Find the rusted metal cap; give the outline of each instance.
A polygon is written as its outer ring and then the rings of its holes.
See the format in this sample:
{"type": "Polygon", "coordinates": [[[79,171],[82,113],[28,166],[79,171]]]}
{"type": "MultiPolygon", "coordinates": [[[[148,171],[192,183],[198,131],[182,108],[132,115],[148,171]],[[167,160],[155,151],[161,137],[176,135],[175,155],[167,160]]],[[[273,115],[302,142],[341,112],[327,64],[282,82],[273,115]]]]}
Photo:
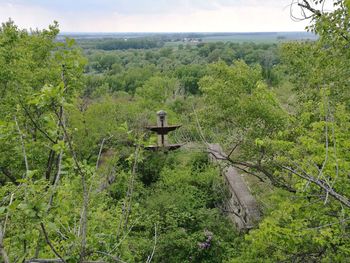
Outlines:
{"type": "Polygon", "coordinates": [[[167,113],[163,110],[161,110],[157,112],[157,115],[161,117],[163,117],[167,115],[167,113]]]}

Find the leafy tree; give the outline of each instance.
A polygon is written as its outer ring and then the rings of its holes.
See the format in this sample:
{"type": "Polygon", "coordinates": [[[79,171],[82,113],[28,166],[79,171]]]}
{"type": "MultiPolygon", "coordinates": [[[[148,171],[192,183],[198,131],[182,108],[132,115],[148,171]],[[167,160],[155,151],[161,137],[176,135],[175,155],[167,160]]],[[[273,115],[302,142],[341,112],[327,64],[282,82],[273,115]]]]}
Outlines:
{"type": "Polygon", "coordinates": [[[297,194],[285,197],[275,197],[274,202],[280,205],[270,211],[257,230],[250,233],[246,238],[247,242],[241,256],[236,258],[233,262],[249,261],[258,258],[263,262],[287,261],[300,262],[346,262],[348,257],[348,238],[346,233],[348,229],[347,217],[350,205],[348,201],[349,191],[347,181],[348,159],[344,152],[347,148],[348,124],[347,120],[349,116],[346,76],[348,59],[347,52],[344,48],[346,41],[345,31],[348,12],[344,1],[335,1],[335,10],[326,14],[310,4],[316,5],[324,1],[300,1],[298,5],[312,13],[315,23],[309,27],[320,35],[319,41],[312,43],[291,43],[284,46],[282,50],[282,56],[285,68],[290,75],[290,79],[295,85],[295,90],[298,96],[298,102],[296,106],[296,114],[290,114],[286,129],[278,133],[276,137],[264,141],[264,146],[271,149],[274,174],[289,179],[297,194]]]}

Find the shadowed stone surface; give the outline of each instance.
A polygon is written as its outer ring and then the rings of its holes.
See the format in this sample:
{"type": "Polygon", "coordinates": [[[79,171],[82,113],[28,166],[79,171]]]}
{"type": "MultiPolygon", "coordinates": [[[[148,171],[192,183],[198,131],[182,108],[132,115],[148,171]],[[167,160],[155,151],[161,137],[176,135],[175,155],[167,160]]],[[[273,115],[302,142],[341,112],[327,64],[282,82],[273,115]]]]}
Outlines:
{"type": "Polygon", "coordinates": [[[230,198],[226,204],[226,208],[229,213],[230,217],[236,226],[239,231],[252,228],[260,219],[260,212],[258,204],[253,196],[250,191],[242,177],[238,172],[234,166],[230,165],[225,165],[225,161],[227,157],[219,144],[209,144],[208,147],[209,157],[211,161],[216,163],[220,166],[222,173],[226,180],[227,185],[230,192],[230,198]]]}

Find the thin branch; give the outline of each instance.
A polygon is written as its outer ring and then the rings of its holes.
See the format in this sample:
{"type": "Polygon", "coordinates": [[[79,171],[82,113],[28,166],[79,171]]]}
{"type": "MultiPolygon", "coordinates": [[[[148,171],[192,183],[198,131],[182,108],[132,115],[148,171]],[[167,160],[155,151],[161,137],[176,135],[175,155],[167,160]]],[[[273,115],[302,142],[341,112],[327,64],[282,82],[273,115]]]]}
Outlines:
{"type": "Polygon", "coordinates": [[[81,247],[80,258],[79,262],[83,262],[85,258],[86,254],[87,234],[88,209],[89,197],[88,189],[87,188],[85,174],[81,176],[83,191],[83,205],[81,217],[81,222],[80,226],[81,232],[81,247]]]}
{"type": "MultiPolygon", "coordinates": [[[[209,146],[208,151],[211,155],[213,155],[216,160],[221,160],[229,162],[232,165],[237,168],[242,170],[242,167],[253,169],[263,174],[270,180],[273,185],[284,189],[290,192],[294,193],[297,191],[283,181],[277,178],[270,172],[260,164],[254,164],[246,162],[236,161],[230,158],[224,153],[211,147],[211,149],[209,146]]],[[[255,173],[250,172],[248,173],[255,176],[260,180],[262,180],[260,176],[255,173]]]]}
{"type": "Polygon", "coordinates": [[[328,101],[323,103],[325,104],[324,105],[327,109],[326,108],[325,121],[325,149],[326,147],[325,153],[325,157],[323,162],[322,165],[321,169],[319,170],[318,179],[317,177],[318,181],[323,175],[323,170],[324,170],[326,165],[328,161],[329,146],[328,133],[328,101]]]}
{"type": "Polygon", "coordinates": [[[12,183],[16,185],[20,185],[19,184],[16,179],[9,170],[4,167],[0,167],[0,171],[8,178],[9,178],[12,183]]]}
{"type": "Polygon", "coordinates": [[[98,156],[96,163],[96,170],[98,169],[101,156],[103,148],[106,138],[103,138],[102,142],[101,143],[99,151],[98,156]]]}
{"type": "Polygon", "coordinates": [[[339,176],[339,167],[337,155],[337,147],[335,133],[334,123],[334,119],[332,117],[333,121],[332,130],[332,134],[333,148],[335,161],[336,169],[336,175],[332,183],[331,182],[331,187],[333,187],[337,180],[339,176]]]}
{"type": "Polygon", "coordinates": [[[229,159],[230,157],[236,149],[242,142],[243,141],[240,141],[237,143],[236,144],[231,150],[227,156],[229,159]]]}
{"type": "Polygon", "coordinates": [[[151,262],[155,252],[157,241],[157,226],[155,223],[154,230],[154,244],[152,252],[150,256],[148,256],[146,263],[150,263],[151,262]]]}
{"type": "Polygon", "coordinates": [[[126,228],[129,220],[129,216],[131,211],[132,201],[134,186],[134,184],[136,173],[138,162],[138,157],[140,149],[140,147],[141,146],[137,145],[134,156],[134,161],[132,169],[132,172],[130,180],[131,180],[130,183],[127,195],[128,201],[128,206],[126,212],[124,227],[124,229],[126,228]]]}
{"type": "MultiPolygon", "coordinates": [[[[7,211],[5,218],[4,224],[3,228],[0,224],[0,253],[3,259],[4,263],[10,263],[9,258],[4,246],[4,242],[3,242],[5,237],[6,231],[6,227],[8,219],[9,213],[9,211],[7,211]]],[[[10,201],[8,207],[11,206],[13,199],[14,193],[12,193],[10,199],[10,201]]]]}
{"type": "Polygon", "coordinates": [[[306,9],[315,15],[319,17],[322,15],[321,11],[314,8],[313,8],[307,0],[303,0],[303,3],[298,2],[298,6],[299,6],[306,9]]]}
{"type": "MultiPolygon", "coordinates": [[[[57,167],[57,171],[56,175],[54,179],[53,186],[53,191],[50,197],[49,202],[49,206],[48,211],[51,207],[53,202],[53,198],[55,194],[57,186],[59,182],[62,172],[62,162],[64,151],[62,148],[61,150],[58,157],[57,167]]],[[[59,116],[61,120],[62,118],[62,128],[63,130],[65,126],[64,115],[63,107],[61,105],[60,109],[60,113],[59,116]]],[[[66,137],[64,132],[61,139],[63,140],[64,143],[66,141],[66,137]]],[[[60,122],[59,120],[58,125],[60,122]]],[[[58,137],[57,140],[59,137],[58,135],[58,137]]]]}
{"type": "Polygon", "coordinates": [[[318,226],[318,227],[309,228],[305,229],[300,229],[303,230],[316,230],[320,229],[334,225],[340,224],[350,220],[350,216],[349,218],[347,218],[337,221],[339,222],[330,223],[318,226]]]}
{"type": "MultiPolygon", "coordinates": [[[[9,211],[7,211],[4,223],[3,230],[3,236],[5,236],[7,223],[9,215],[9,211]]],[[[12,193],[10,199],[10,201],[8,207],[10,207],[13,201],[14,193],[12,193]]]]}
{"type": "Polygon", "coordinates": [[[260,182],[265,182],[263,183],[267,182],[261,177],[255,173],[253,173],[249,171],[248,170],[243,168],[239,166],[233,166],[236,168],[242,171],[247,174],[249,174],[257,178],[260,182]]]}
{"type": "MultiPolygon", "coordinates": [[[[128,230],[124,235],[119,241],[113,248],[110,252],[111,253],[115,251],[123,242],[126,238],[130,232],[131,232],[135,225],[135,222],[134,224],[130,226],[128,230]]],[[[137,224],[140,219],[139,217],[136,221],[137,224]]],[[[149,218],[148,216],[147,219],[149,218]]],[[[117,236],[118,238],[118,235],[117,236]]]]}
{"type": "Polygon", "coordinates": [[[28,178],[29,174],[29,166],[27,158],[26,149],[25,151],[25,146],[23,138],[23,135],[21,131],[18,123],[17,120],[16,115],[14,118],[18,133],[19,133],[22,149],[24,159],[26,170],[26,178],[28,178]]]}
{"type": "Polygon", "coordinates": [[[49,181],[50,179],[52,170],[55,157],[55,151],[52,149],[50,149],[49,156],[47,163],[47,168],[45,174],[46,179],[49,181]]]}
{"type": "Polygon", "coordinates": [[[0,227],[0,252],[3,259],[4,263],[10,263],[9,258],[3,244],[4,235],[3,230],[1,225],[0,227]]]}
{"type": "Polygon", "coordinates": [[[73,148],[72,142],[68,134],[64,121],[62,120],[63,118],[60,114],[56,113],[57,116],[59,120],[60,125],[62,128],[64,133],[64,137],[65,137],[68,144],[68,147],[71,153],[77,170],[81,177],[83,190],[83,205],[80,222],[80,228],[79,232],[82,238],[81,241],[81,250],[79,263],[84,261],[86,247],[87,225],[87,214],[89,199],[88,191],[86,183],[86,178],[85,174],[80,165],[75,152],[73,148]]]}
{"type": "Polygon", "coordinates": [[[98,157],[96,163],[96,170],[98,169],[100,160],[104,145],[105,141],[109,140],[114,137],[113,136],[112,134],[111,136],[107,138],[103,138],[103,139],[100,146],[98,157]]]}
{"type": "Polygon", "coordinates": [[[54,140],[42,129],[41,128],[34,120],[30,113],[29,112],[29,111],[24,105],[22,101],[20,101],[20,104],[24,111],[26,115],[37,130],[38,130],[51,142],[55,144],[56,143],[55,140],[54,140]]]}
{"type": "Polygon", "coordinates": [[[43,233],[45,237],[46,242],[49,246],[54,254],[64,263],[67,263],[61,255],[60,255],[52,244],[50,240],[47,232],[43,223],[41,221],[40,225],[43,233]]]}
{"type": "Polygon", "coordinates": [[[62,166],[63,150],[61,150],[59,155],[58,157],[57,172],[54,183],[53,184],[53,190],[51,195],[49,199],[49,203],[48,210],[50,209],[53,203],[53,198],[56,192],[56,189],[61,176],[62,170],[62,166]]]}
{"type": "Polygon", "coordinates": [[[59,122],[63,130],[64,134],[65,137],[68,144],[68,147],[72,155],[73,159],[74,162],[77,169],[77,170],[81,176],[84,176],[85,174],[82,169],[80,165],[75,152],[73,146],[72,142],[68,133],[65,125],[63,121],[61,116],[57,113],[56,114],[59,120],[59,122]]]}
{"type": "Polygon", "coordinates": [[[299,173],[291,168],[286,166],[282,166],[282,168],[298,176],[299,177],[309,181],[318,186],[322,189],[327,193],[339,201],[344,205],[350,208],[350,202],[348,198],[336,192],[333,188],[329,187],[329,185],[323,181],[322,180],[318,180],[314,177],[308,174],[303,174],[299,173]]]}

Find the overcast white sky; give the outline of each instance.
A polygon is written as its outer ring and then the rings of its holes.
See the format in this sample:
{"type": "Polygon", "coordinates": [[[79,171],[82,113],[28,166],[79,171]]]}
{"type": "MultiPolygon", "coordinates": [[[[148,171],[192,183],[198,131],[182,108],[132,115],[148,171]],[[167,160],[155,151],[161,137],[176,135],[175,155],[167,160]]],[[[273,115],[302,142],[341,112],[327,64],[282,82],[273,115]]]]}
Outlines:
{"type": "Polygon", "coordinates": [[[295,22],[290,18],[289,7],[291,0],[0,0],[0,19],[2,23],[10,17],[22,28],[44,28],[54,20],[59,22],[61,31],[66,32],[257,32],[280,31],[303,31],[307,22],[295,22]]]}

